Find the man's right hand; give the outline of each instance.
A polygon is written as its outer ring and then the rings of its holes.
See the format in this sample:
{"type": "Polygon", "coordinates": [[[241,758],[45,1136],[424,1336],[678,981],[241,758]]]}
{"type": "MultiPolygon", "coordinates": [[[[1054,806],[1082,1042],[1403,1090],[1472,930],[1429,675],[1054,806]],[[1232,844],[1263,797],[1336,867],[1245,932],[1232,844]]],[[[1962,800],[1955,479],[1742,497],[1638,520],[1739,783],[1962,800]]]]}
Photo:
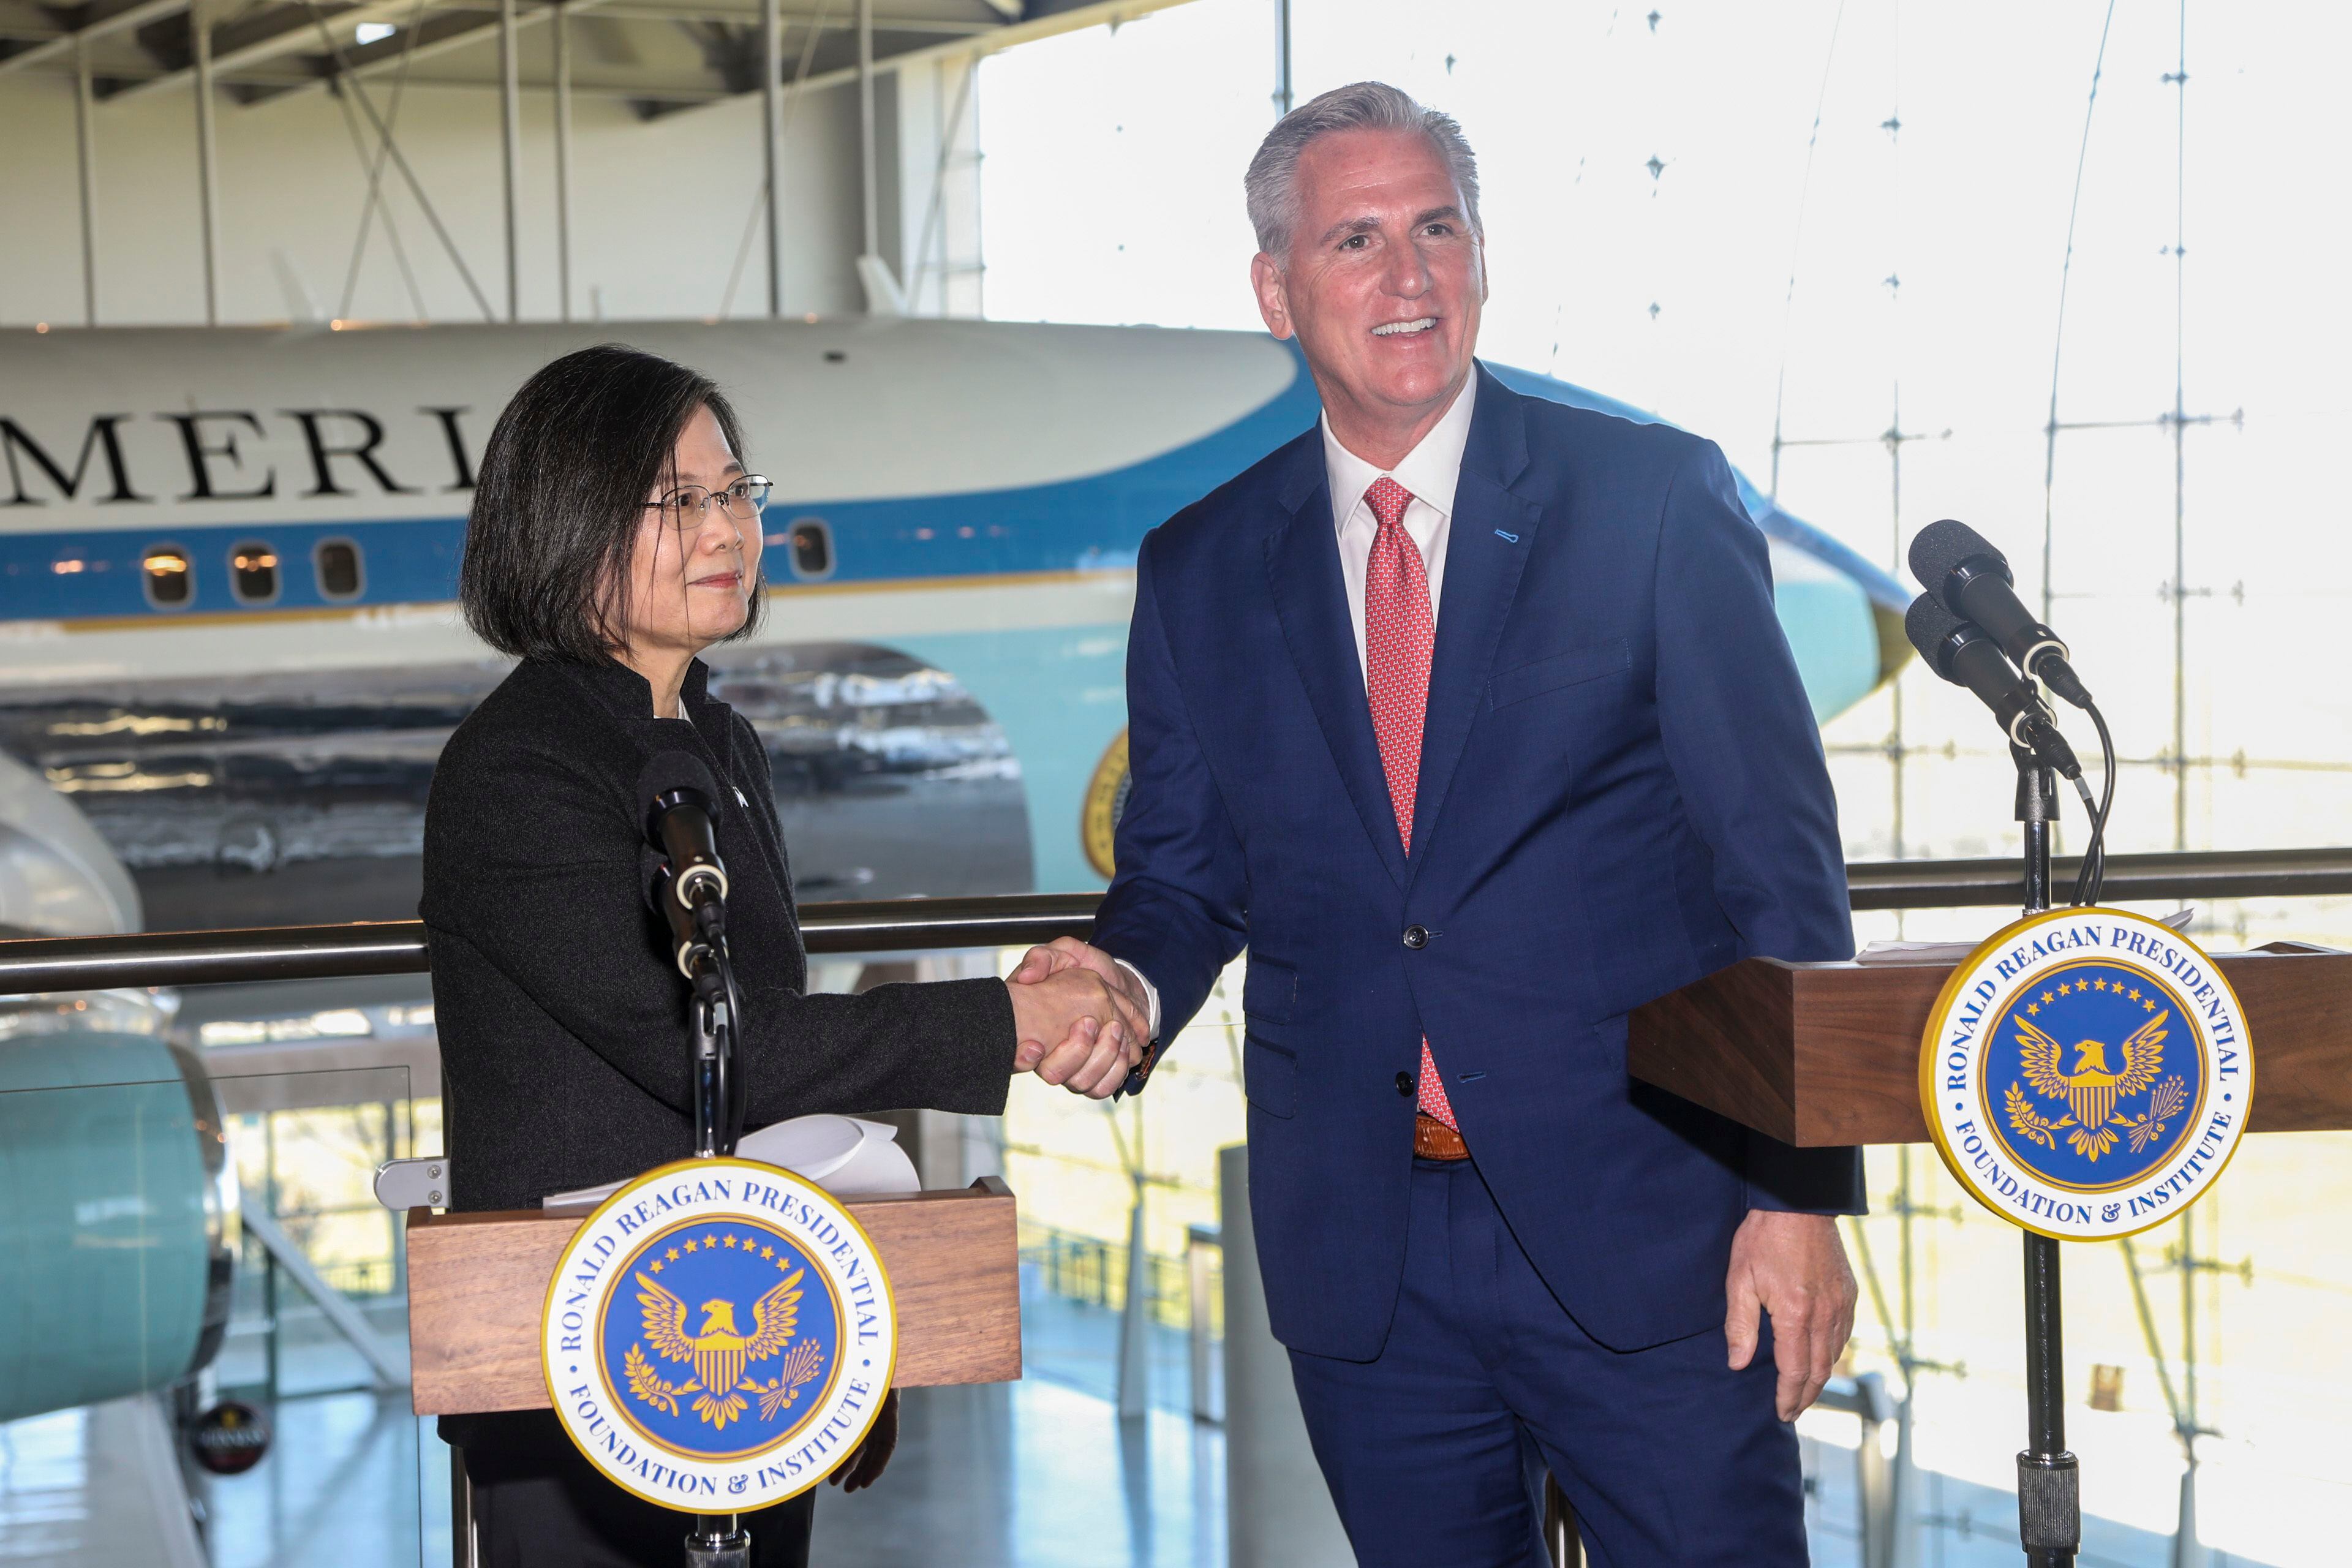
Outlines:
{"type": "Polygon", "coordinates": [[[1153,1034],[1150,1000],[1137,975],[1102,951],[1073,937],[1061,937],[1047,944],[1032,948],[1010,976],[1014,983],[1034,982],[1075,967],[1085,969],[1102,978],[1123,1004],[1120,1015],[1129,1031],[1148,1045],[1153,1034]]]}
{"type": "Polygon", "coordinates": [[[1149,1038],[1127,1020],[1131,1008],[1101,976],[1075,964],[1029,981],[1017,978],[1007,985],[1016,1016],[1016,1070],[1034,1070],[1041,1079],[1099,1100],[1118,1090],[1141,1058],[1149,1038]]]}

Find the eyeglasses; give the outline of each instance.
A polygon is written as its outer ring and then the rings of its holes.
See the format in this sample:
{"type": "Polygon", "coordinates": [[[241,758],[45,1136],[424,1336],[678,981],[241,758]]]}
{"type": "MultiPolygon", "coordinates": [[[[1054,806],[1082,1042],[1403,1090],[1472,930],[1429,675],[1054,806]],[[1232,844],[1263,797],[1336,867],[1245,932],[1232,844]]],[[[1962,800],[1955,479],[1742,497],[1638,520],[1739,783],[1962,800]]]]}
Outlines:
{"type": "Polygon", "coordinates": [[[715,492],[699,486],[685,486],[656,501],[645,503],[646,509],[659,510],[665,522],[684,532],[699,527],[706,520],[714,501],[730,517],[748,521],[758,516],[765,505],[772,485],[764,476],[748,475],[715,492]]]}

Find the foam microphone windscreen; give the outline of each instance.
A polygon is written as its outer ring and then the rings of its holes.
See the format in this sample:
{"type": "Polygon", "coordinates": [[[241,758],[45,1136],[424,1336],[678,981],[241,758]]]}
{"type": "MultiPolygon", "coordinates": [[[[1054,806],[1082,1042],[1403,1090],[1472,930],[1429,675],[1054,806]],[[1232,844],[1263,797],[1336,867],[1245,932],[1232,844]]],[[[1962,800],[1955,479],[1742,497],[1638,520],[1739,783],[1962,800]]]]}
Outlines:
{"type": "Polygon", "coordinates": [[[1949,679],[1945,663],[1945,644],[1950,634],[1963,624],[1939,603],[1932,593],[1921,595],[1909,607],[1905,619],[1906,636],[1923,660],[1939,676],[1949,679]]]}
{"type": "Polygon", "coordinates": [[[1954,568],[1970,558],[1984,558],[1999,564],[1999,574],[2006,581],[2013,581],[2006,559],[1990,542],[1961,521],[1943,519],[1920,531],[1909,546],[1907,560],[1915,577],[1928,593],[1941,598],[1947,580],[1954,568]]]}

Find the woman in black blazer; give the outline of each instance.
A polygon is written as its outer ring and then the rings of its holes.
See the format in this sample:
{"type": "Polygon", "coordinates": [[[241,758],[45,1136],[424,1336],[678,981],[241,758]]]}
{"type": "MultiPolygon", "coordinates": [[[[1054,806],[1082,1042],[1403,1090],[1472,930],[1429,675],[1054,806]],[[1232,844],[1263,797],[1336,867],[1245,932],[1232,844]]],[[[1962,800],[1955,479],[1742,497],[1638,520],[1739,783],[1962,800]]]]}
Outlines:
{"type": "MultiPolygon", "coordinates": [[[[535,1207],[547,1194],[622,1179],[693,1152],[687,991],[671,958],[667,926],[644,898],[647,801],[637,798],[641,769],[656,752],[685,750],[707,765],[719,788],[718,847],[729,870],[728,941],[742,998],[736,1069],[753,1127],[801,1113],[909,1108],[1000,1115],[1012,1071],[1026,1069],[1099,1099],[1122,1084],[1148,1031],[1097,976],[1074,967],[1033,985],[982,979],[812,995],[766,754],[751,726],[709,693],[701,649],[755,629],[765,601],[758,518],[769,484],[746,469],[734,413],[711,382],[658,357],[611,344],[566,355],[530,378],[499,419],[483,458],[460,574],[460,605],[476,633],[520,662],[452,736],[438,763],[427,807],[421,914],[428,929],[454,1208],[535,1207]]],[[[465,1449],[485,1562],[496,1565],[674,1563],[688,1521],[607,1484],[575,1452],[550,1412],[444,1419],[443,1436],[465,1449]]],[[[804,1563],[814,1496],[805,1493],[751,1521],[761,1568],[804,1563]]],[[[878,1476],[895,1439],[895,1405],[836,1478],[854,1489],[878,1476]]]]}

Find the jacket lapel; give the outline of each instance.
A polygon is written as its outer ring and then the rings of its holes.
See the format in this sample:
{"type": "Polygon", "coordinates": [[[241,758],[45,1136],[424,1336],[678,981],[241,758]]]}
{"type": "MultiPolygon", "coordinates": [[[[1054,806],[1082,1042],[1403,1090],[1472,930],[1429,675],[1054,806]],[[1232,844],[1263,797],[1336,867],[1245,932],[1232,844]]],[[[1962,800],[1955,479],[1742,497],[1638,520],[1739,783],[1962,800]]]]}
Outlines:
{"type": "Polygon", "coordinates": [[[1491,666],[1541,519],[1541,508],[1508,489],[1528,464],[1522,400],[1480,366],[1477,399],[1459,479],[1450,528],[1415,798],[1415,872],[1427,858],[1454,773],[1478,710],[1491,666]]]}
{"type": "Polygon", "coordinates": [[[1401,887],[1406,880],[1405,859],[1374,733],[1341,573],[1318,426],[1295,445],[1294,458],[1279,495],[1282,510],[1264,548],[1270,591],[1289,651],[1349,796],[1382,863],[1401,887]]]}

